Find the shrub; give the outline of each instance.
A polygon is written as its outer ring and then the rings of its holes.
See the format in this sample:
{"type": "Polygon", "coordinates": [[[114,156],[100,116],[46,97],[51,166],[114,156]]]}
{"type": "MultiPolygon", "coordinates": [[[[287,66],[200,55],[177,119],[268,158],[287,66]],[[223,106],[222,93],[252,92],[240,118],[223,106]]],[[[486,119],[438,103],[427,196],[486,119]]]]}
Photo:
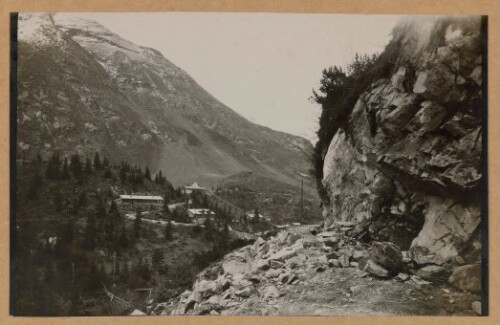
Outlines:
{"type": "Polygon", "coordinates": [[[337,66],[330,67],[323,70],[318,91],[314,90],[311,100],[319,104],[322,109],[319,122],[319,128],[317,132],[318,140],[316,144],[311,158],[313,165],[311,173],[316,179],[318,193],[323,202],[329,203],[327,192],[322,183],[324,159],[331,141],[336,133],[341,129],[345,131],[348,137],[350,135],[349,124],[349,119],[356,102],[363,91],[373,82],[382,78],[387,78],[390,74],[400,46],[400,38],[392,40],[380,56],[372,55],[372,56],[356,54],[352,63],[347,66],[345,70],[337,66]]]}

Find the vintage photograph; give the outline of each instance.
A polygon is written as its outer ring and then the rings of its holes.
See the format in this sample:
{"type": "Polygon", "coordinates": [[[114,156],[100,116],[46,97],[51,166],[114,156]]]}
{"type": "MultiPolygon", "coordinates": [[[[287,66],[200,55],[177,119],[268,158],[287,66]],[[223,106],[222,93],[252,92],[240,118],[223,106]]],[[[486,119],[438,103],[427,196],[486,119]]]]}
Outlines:
{"type": "Polygon", "coordinates": [[[488,316],[488,304],[487,115],[487,16],[462,16],[211,12],[19,13],[11,13],[11,79],[16,87],[11,88],[11,198],[10,315],[19,316],[317,315],[488,316]]]}

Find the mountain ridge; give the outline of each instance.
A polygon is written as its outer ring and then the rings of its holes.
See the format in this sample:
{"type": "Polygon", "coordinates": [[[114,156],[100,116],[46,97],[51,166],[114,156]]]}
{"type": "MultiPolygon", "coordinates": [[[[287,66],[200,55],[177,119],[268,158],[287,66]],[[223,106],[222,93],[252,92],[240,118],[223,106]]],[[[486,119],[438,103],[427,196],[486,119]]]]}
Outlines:
{"type": "MultiPolygon", "coordinates": [[[[95,22],[69,17],[62,14],[21,14],[19,20],[18,122],[19,126],[18,144],[21,154],[62,149],[89,155],[94,151],[103,151],[103,155],[132,161],[142,165],[148,165],[154,170],[161,169],[176,185],[196,180],[213,184],[226,177],[244,171],[252,171],[288,184],[299,184],[301,174],[307,173],[309,166],[308,159],[312,144],[304,138],[268,128],[251,122],[220,102],[185,72],[154,49],[138,46],[122,38],[95,22]],[[49,90],[43,85],[51,85],[49,90]]],[[[307,191],[312,190],[312,186],[306,184],[307,191]]]]}

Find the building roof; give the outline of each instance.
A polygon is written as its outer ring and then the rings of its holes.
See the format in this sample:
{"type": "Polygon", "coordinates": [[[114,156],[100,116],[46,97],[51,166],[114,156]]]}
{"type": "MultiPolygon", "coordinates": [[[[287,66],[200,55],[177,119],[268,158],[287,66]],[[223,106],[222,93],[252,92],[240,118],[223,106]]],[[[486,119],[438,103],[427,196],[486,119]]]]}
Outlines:
{"type": "Polygon", "coordinates": [[[215,213],[209,209],[188,209],[188,212],[195,215],[199,214],[203,215],[204,214],[210,213],[211,215],[215,215],[215,213]]]}
{"type": "Polygon", "coordinates": [[[206,190],[206,189],[207,188],[201,187],[195,182],[191,185],[185,186],[186,189],[191,189],[206,190]]]}
{"type": "MultiPolygon", "coordinates": [[[[247,212],[246,215],[251,218],[254,218],[255,217],[255,213],[253,212],[247,212]]],[[[259,213],[258,216],[260,218],[264,218],[264,217],[263,215],[259,213]]]]}
{"type": "Polygon", "coordinates": [[[138,195],[120,195],[120,199],[137,200],[149,200],[147,201],[154,200],[158,200],[162,201],[164,200],[163,197],[159,196],[138,195]]]}

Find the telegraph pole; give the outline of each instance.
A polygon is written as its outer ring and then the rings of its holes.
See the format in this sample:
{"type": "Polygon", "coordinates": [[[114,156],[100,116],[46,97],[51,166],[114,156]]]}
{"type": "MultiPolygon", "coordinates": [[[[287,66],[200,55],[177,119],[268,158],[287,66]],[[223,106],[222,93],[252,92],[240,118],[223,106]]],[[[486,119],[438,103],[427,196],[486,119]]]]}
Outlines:
{"type": "Polygon", "coordinates": [[[302,225],[304,223],[303,208],[303,178],[301,178],[301,194],[300,207],[301,221],[302,225]]]}
{"type": "Polygon", "coordinates": [[[116,286],[115,283],[116,266],[116,250],[113,254],[113,286],[116,286]]]}

